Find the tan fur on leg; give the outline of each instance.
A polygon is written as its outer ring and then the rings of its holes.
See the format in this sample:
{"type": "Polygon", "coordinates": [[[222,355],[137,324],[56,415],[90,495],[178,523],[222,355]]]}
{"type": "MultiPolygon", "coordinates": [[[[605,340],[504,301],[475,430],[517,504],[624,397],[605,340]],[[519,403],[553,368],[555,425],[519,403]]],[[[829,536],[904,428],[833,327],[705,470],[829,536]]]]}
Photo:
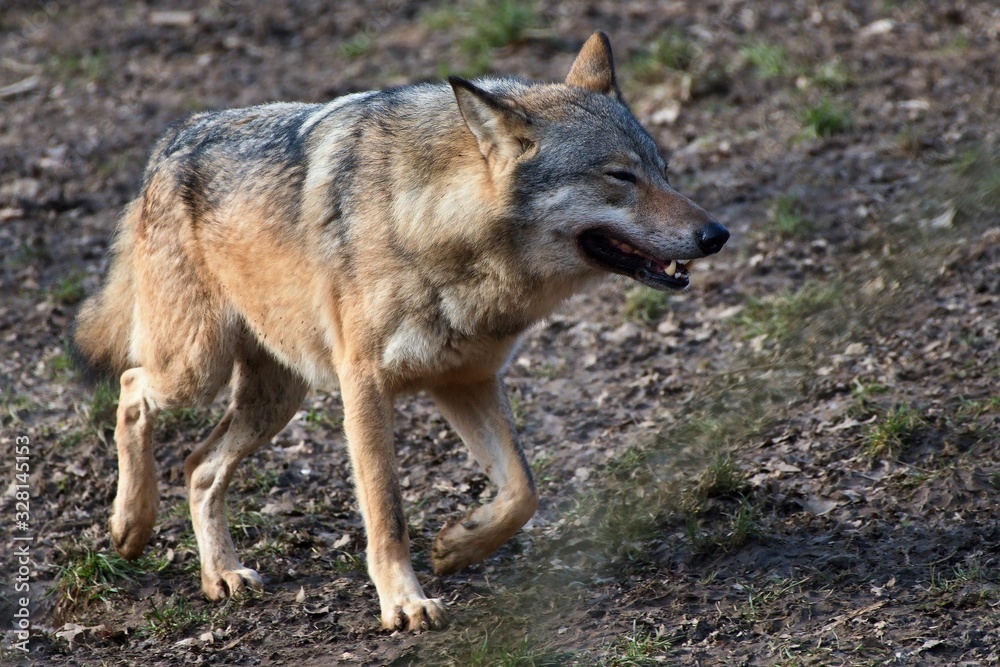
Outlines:
{"type": "Polygon", "coordinates": [[[483,559],[493,553],[509,539],[532,517],[538,506],[538,495],[528,466],[518,441],[505,389],[497,377],[482,383],[436,390],[433,394],[444,414],[498,489],[498,494],[493,501],[470,511],[462,519],[442,529],[436,538],[432,553],[435,572],[442,574],[454,572],[483,559]]]}
{"type": "Polygon", "coordinates": [[[117,490],[109,526],[113,543],[118,552],[126,559],[136,559],[142,554],[154,527],[158,505],[158,489],[152,447],[152,425],[158,410],[147,394],[148,386],[146,373],[141,367],[126,371],[122,376],[115,437],[117,446],[119,471],[117,490]]]}
{"type": "Polygon", "coordinates": [[[192,521],[200,553],[203,591],[212,601],[230,597],[246,587],[258,590],[262,588],[261,577],[253,570],[245,567],[239,562],[229,530],[226,517],[225,494],[236,467],[243,459],[271,439],[291,419],[305,394],[306,386],[300,379],[263,352],[257,351],[248,357],[237,358],[232,402],[226,414],[206,441],[187,458],[185,465],[192,521]]]}
{"type": "Polygon", "coordinates": [[[420,630],[443,627],[446,623],[444,604],[439,600],[426,597],[412,569],[406,520],[403,511],[393,440],[393,409],[390,396],[380,388],[373,378],[354,373],[341,373],[341,385],[345,411],[345,428],[359,502],[368,537],[367,560],[369,574],[375,585],[380,601],[382,626],[387,629],[420,630]]]}

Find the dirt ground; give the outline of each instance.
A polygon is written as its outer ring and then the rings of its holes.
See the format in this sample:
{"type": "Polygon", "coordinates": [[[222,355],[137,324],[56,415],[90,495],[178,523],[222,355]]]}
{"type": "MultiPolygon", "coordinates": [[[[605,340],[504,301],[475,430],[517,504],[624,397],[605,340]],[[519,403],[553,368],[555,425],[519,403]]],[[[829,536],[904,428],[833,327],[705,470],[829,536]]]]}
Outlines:
{"type": "Polygon", "coordinates": [[[3,447],[0,548],[2,664],[144,665],[1000,665],[1000,365],[997,352],[1000,309],[1000,11],[994,2],[834,1],[509,2],[424,3],[215,0],[207,3],[7,2],[0,11],[0,436],[3,447]],[[691,290],[664,298],[617,279],[575,300],[528,336],[507,377],[519,428],[544,498],[536,518],[496,556],[456,576],[433,577],[427,551],[442,524],[494,491],[425,396],[399,402],[396,433],[415,563],[427,593],[446,599],[453,619],[448,630],[414,636],[378,630],[378,603],[363,566],[364,537],[350,484],[337,393],[313,392],[289,426],[243,466],[228,497],[234,537],[244,562],[262,573],[267,592],[217,605],[203,599],[183,483],[183,460],[221,415],[221,408],[165,414],[155,430],[162,497],[159,523],[144,558],[129,564],[116,557],[105,530],[117,471],[112,443],[115,390],[82,385],[68,355],[67,336],[78,302],[100,284],[115,218],[136,190],[147,151],[166,125],[192,111],[282,100],[321,101],[350,92],[487,70],[558,81],[586,37],[597,28],[610,34],[627,99],[670,157],[671,183],[716,215],[734,234],[722,253],[695,265],[691,290]],[[30,519],[19,527],[17,450],[28,438],[30,519]],[[30,653],[18,650],[19,581],[29,584],[30,653]],[[19,573],[19,553],[28,544],[29,573],[19,573]]]}

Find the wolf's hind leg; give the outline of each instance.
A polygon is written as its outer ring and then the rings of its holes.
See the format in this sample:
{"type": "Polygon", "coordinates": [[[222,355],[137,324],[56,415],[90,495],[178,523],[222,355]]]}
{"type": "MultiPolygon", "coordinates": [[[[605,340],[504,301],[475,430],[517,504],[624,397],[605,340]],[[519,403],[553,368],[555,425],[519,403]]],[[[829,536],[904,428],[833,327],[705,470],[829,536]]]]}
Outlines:
{"type": "Polygon", "coordinates": [[[132,368],[122,375],[115,436],[119,469],[117,490],[109,526],[113,544],[119,553],[126,559],[135,559],[142,554],[154,527],[158,504],[158,490],[152,446],[152,425],[159,408],[150,396],[148,377],[143,368],[132,368]]]}
{"type": "Polygon", "coordinates": [[[214,397],[232,366],[231,360],[222,355],[206,356],[200,368],[201,373],[193,375],[187,371],[191,360],[200,358],[194,354],[190,359],[173,358],[186,362],[161,368],[137,366],[122,373],[115,434],[119,469],[117,491],[109,524],[112,542],[123,558],[134,559],[142,554],[154,527],[158,505],[157,480],[153,453],[152,432],[155,418],[161,410],[204,403],[214,397]]]}
{"type": "Polygon", "coordinates": [[[230,597],[245,587],[259,590],[262,586],[261,578],[254,570],[244,567],[238,559],[226,519],[225,493],[238,463],[274,437],[290,420],[301,403],[307,388],[300,378],[254,345],[254,349],[238,353],[236,362],[231,403],[223,418],[203,444],[187,457],[185,464],[185,476],[189,492],[190,510],[200,555],[203,591],[212,601],[230,597]]]}
{"type": "Polygon", "coordinates": [[[435,571],[439,574],[451,573],[482,560],[493,553],[517,532],[534,514],[538,505],[538,496],[531,473],[518,440],[506,392],[498,377],[481,383],[435,390],[433,394],[441,410],[498,489],[497,497],[487,504],[473,509],[457,522],[446,527],[439,532],[431,553],[435,571]]]}

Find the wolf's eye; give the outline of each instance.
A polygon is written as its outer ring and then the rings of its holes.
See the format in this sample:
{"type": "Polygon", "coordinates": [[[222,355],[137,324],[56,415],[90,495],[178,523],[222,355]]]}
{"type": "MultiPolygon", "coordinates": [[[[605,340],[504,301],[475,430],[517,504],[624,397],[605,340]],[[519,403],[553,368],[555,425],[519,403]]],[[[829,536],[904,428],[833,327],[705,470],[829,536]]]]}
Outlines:
{"type": "Polygon", "coordinates": [[[618,170],[616,171],[611,171],[606,173],[606,175],[617,180],[633,184],[637,183],[637,176],[631,172],[622,170],[618,170]]]}

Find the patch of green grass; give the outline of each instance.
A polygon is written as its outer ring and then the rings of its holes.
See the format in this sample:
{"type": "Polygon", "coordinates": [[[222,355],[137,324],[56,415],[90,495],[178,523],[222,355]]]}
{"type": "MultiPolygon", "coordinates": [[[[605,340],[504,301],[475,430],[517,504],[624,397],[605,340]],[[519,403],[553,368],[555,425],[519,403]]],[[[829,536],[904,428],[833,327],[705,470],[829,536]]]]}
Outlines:
{"type": "Polygon", "coordinates": [[[0,391],[0,425],[7,425],[11,424],[22,423],[22,418],[21,413],[27,412],[38,405],[28,396],[16,394],[12,389],[8,388],[0,391]]]}
{"type": "Polygon", "coordinates": [[[71,448],[81,442],[85,435],[84,431],[74,430],[60,438],[58,442],[59,446],[65,448],[71,448]]]}
{"type": "Polygon", "coordinates": [[[897,456],[921,426],[925,425],[925,420],[920,412],[906,405],[899,405],[888,412],[870,428],[864,443],[864,455],[871,459],[880,459],[897,456]]]}
{"type": "Polygon", "coordinates": [[[804,131],[807,136],[824,138],[850,131],[853,126],[853,119],[849,110],[825,98],[819,104],[809,108],[803,114],[804,131]]]}
{"type": "Polygon", "coordinates": [[[959,421],[978,420],[982,415],[994,413],[1000,411],[1000,396],[995,396],[980,400],[970,400],[960,396],[958,405],[954,411],[954,417],[959,421]]]}
{"type": "Polygon", "coordinates": [[[695,488],[697,494],[704,499],[737,494],[746,490],[748,483],[748,478],[746,472],[740,468],[728,451],[717,452],[702,474],[695,488]]]}
{"type": "Polygon", "coordinates": [[[46,366],[52,378],[61,377],[68,377],[73,375],[75,371],[75,365],[71,353],[66,350],[61,350],[46,360],[46,366]]]}
{"type": "Polygon", "coordinates": [[[365,31],[358,31],[348,40],[340,44],[340,50],[344,57],[352,60],[368,54],[373,50],[375,43],[374,37],[365,31]]]}
{"type": "Polygon", "coordinates": [[[929,144],[921,130],[915,124],[909,124],[896,134],[894,142],[899,152],[908,157],[913,158],[918,157],[929,144]]]}
{"type": "Polygon", "coordinates": [[[256,510],[244,510],[234,514],[227,510],[228,520],[233,537],[241,535],[244,540],[255,540],[261,535],[267,533],[274,527],[275,517],[256,510]]]}
{"type": "Polygon", "coordinates": [[[237,473],[239,480],[233,487],[240,493],[255,495],[266,495],[273,487],[277,486],[281,476],[281,472],[278,468],[265,466],[256,460],[251,460],[242,465],[237,473]]]}
{"type": "Polygon", "coordinates": [[[109,444],[108,434],[114,432],[117,420],[117,410],[119,391],[118,386],[107,381],[101,381],[94,388],[89,406],[85,410],[85,425],[93,431],[103,443],[109,444]]]}
{"type": "Polygon", "coordinates": [[[431,29],[448,32],[457,36],[457,42],[468,63],[468,67],[463,73],[467,76],[475,76],[486,72],[491,66],[492,50],[523,40],[527,31],[538,26],[537,12],[534,3],[521,0],[472,0],[471,2],[455,5],[443,5],[421,13],[420,18],[431,29]]]}
{"type": "Polygon", "coordinates": [[[111,76],[111,68],[109,64],[107,55],[102,49],[85,53],[59,53],[50,58],[48,65],[49,71],[53,77],[67,83],[80,79],[86,82],[95,82],[107,79],[111,76]]]}
{"type": "Polygon", "coordinates": [[[466,663],[470,667],[561,667],[574,657],[573,653],[556,649],[526,637],[516,640],[503,640],[487,632],[483,639],[474,645],[466,663]]]}
{"type": "Polygon", "coordinates": [[[729,552],[739,549],[760,533],[760,511],[749,498],[742,498],[734,510],[717,520],[713,517],[709,519],[701,518],[698,512],[691,512],[684,517],[685,533],[695,552],[703,554],[713,553],[718,551],[729,552]]]}
{"type": "MultiPolygon", "coordinates": [[[[648,543],[663,540],[670,532],[671,523],[683,526],[693,550],[699,553],[739,549],[759,532],[760,517],[756,506],[742,494],[749,488],[747,476],[732,456],[733,449],[758,434],[773,417],[767,408],[772,400],[751,390],[744,398],[730,396],[725,408],[714,403],[717,397],[707,397],[705,406],[692,406],[683,420],[661,431],[648,448],[630,450],[606,470],[589,498],[583,499],[573,511],[586,517],[584,523],[597,535],[613,562],[631,562],[641,566],[649,556],[648,543]],[[727,506],[732,507],[732,512],[720,511],[727,506]]],[[[748,381],[747,388],[757,384],[748,381]]]]}
{"type": "Polygon", "coordinates": [[[656,38],[645,51],[632,58],[630,65],[633,78],[643,82],[654,82],[661,78],[665,70],[688,71],[692,66],[698,53],[697,44],[683,36],[679,30],[671,29],[656,38]]]}
{"type": "Polygon", "coordinates": [[[532,371],[533,376],[551,380],[560,376],[560,366],[556,364],[545,362],[535,367],[532,371]]]}
{"type": "Polygon", "coordinates": [[[812,232],[813,227],[809,220],[803,216],[803,206],[800,198],[792,194],[785,194],[776,198],[770,209],[771,227],[782,239],[793,239],[805,237],[812,232]]]}
{"type": "Polygon", "coordinates": [[[736,612],[741,619],[750,625],[777,618],[784,618],[788,610],[784,608],[775,608],[775,604],[798,592],[809,579],[792,579],[776,578],[759,585],[742,586],[748,597],[744,604],[736,607],[736,612]]]}
{"type": "Polygon", "coordinates": [[[553,461],[552,456],[546,453],[533,455],[530,465],[536,482],[540,485],[550,484],[554,479],[551,473],[553,461]]]}
{"type": "Polygon", "coordinates": [[[343,416],[341,415],[335,417],[331,417],[327,409],[310,408],[304,416],[304,420],[307,430],[314,431],[323,426],[331,429],[335,431],[341,430],[343,426],[343,416]]]}
{"type": "Polygon", "coordinates": [[[257,558],[264,558],[273,559],[289,555],[289,544],[276,537],[265,536],[252,545],[249,550],[252,555],[257,558]]]}
{"type": "Polygon", "coordinates": [[[198,431],[220,420],[221,416],[217,418],[208,410],[189,407],[164,410],[159,413],[156,420],[157,435],[161,438],[171,434],[180,433],[193,438],[198,431]]]}
{"type": "Polygon", "coordinates": [[[984,563],[981,554],[975,553],[966,559],[965,565],[955,565],[947,576],[940,574],[933,565],[929,572],[930,584],[925,591],[932,597],[944,598],[938,604],[968,606],[972,605],[995,606],[1000,599],[1000,577],[996,572],[995,563],[991,558],[984,563]]]}
{"type": "Polygon", "coordinates": [[[971,40],[965,34],[957,33],[949,39],[946,49],[946,51],[957,53],[965,53],[971,46],[971,40]]]}
{"type": "Polygon", "coordinates": [[[737,466],[730,454],[733,449],[759,433],[774,415],[768,408],[774,400],[757,393],[756,381],[746,381],[746,396],[731,395],[720,404],[721,396],[706,395],[703,403],[688,405],[684,419],[661,430],[650,445],[629,450],[597,477],[591,490],[577,499],[577,505],[567,512],[571,525],[586,525],[588,534],[602,546],[596,561],[643,566],[650,557],[649,542],[661,542],[672,532],[671,525],[687,526],[696,551],[737,548],[755,534],[758,516],[750,502],[737,497],[746,485],[745,473],[737,466]],[[714,516],[707,516],[706,501],[709,497],[726,499],[712,501],[714,516]],[[719,508],[728,505],[734,508],[732,515],[719,515],[719,508]],[[702,519],[714,525],[704,530],[698,522],[702,519]]]}
{"type": "Polygon", "coordinates": [[[122,584],[133,580],[137,575],[151,571],[155,572],[162,571],[167,565],[165,560],[147,556],[131,561],[127,561],[116,553],[97,552],[85,547],[68,559],[60,569],[58,580],[58,589],[64,598],[72,602],[89,602],[107,600],[108,596],[119,593],[122,584]]]}
{"type": "Polygon", "coordinates": [[[989,216],[1000,209],[1000,157],[985,149],[977,148],[962,154],[956,163],[955,170],[956,179],[954,187],[958,214],[963,218],[981,215],[989,216]]]}
{"type": "Polygon", "coordinates": [[[171,596],[163,606],[157,606],[155,599],[150,599],[151,609],[144,613],[147,634],[161,638],[186,632],[192,627],[202,625],[211,621],[215,613],[211,608],[194,609],[185,597],[176,594],[171,596]]]}
{"type": "Polygon", "coordinates": [[[363,559],[355,553],[341,550],[337,553],[336,558],[330,561],[330,565],[335,573],[344,575],[359,572],[365,572],[367,567],[363,559]]]}
{"type": "Polygon", "coordinates": [[[665,663],[670,647],[677,642],[679,638],[659,634],[648,631],[639,630],[634,621],[631,633],[621,637],[609,647],[607,655],[600,663],[601,667],[649,667],[665,663]]]}
{"type": "Polygon", "coordinates": [[[669,303],[670,295],[663,291],[657,290],[641,285],[631,289],[627,295],[624,310],[627,319],[651,325],[656,323],[669,309],[669,303]]]}
{"type": "Polygon", "coordinates": [[[526,31],[536,25],[536,10],[532,3],[514,0],[478,0],[469,7],[469,19],[474,29],[474,33],[463,42],[463,48],[472,52],[485,48],[496,48],[520,41],[526,31]]]}
{"type": "Polygon", "coordinates": [[[3,258],[3,264],[14,270],[29,266],[37,262],[46,261],[50,260],[51,258],[43,240],[34,238],[21,242],[18,246],[16,250],[10,253],[3,258]]]}
{"type": "Polygon", "coordinates": [[[795,293],[758,299],[750,298],[744,309],[734,317],[734,322],[742,331],[744,338],[750,339],[762,337],[779,345],[787,345],[809,335],[804,325],[812,318],[832,309],[840,303],[842,288],[838,283],[821,284],[815,283],[808,283],[795,293]]]}
{"type": "Polygon", "coordinates": [[[742,48],[740,52],[744,60],[755,69],[758,77],[762,79],[769,79],[787,76],[795,72],[788,51],[780,45],[758,40],[742,48]]]}
{"type": "Polygon", "coordinates": [[[509,401],[513,417],[516,430],[521,431],[525,427],[527,420],[523,404],[523,396],[519,388],[508,392],[509,396],[509,401]]]}
{"type": "Polygon", "coordinates": [[[426,9],[421,12],[419,16],[419,20],[430,29],[438,31],[450,31],[463,23],[463,14],[461,9],[457,5],[451,4],[445,4],[431,9],[426,9]]]}
{"type": "Polygon", "coordinates": [[[862,415],[868,415],[874,410],[871,397],[887,393],[889,389],[886,385],[876,382],[865,384],[856,378],[852,390],[852,396],[855,403],[856,411],[862,415]]]}
{"type": "Polygon", "coordinates": [[[50,293],[54,302],[64,305],[69,306],[77,304],[87,295],[84,286],[84,274],[77,272],[73,272],[59,280],[50,293]]]}

